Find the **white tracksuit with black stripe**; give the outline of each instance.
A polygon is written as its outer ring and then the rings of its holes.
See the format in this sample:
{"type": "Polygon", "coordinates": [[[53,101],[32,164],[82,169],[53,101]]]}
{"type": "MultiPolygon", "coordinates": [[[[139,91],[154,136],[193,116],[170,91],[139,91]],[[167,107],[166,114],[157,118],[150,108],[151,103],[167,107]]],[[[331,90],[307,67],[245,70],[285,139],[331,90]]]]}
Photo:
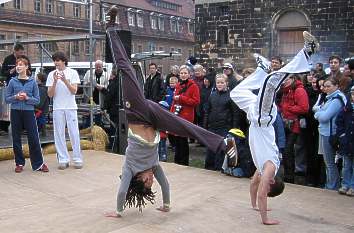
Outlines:
{"type": "Polygon", "coordinates": [[[285,79],[294,73],[299,73],[308,72],[310,68],[308,63],[309,55],[302,49],[288,64],[279,70],[268,74],[267,71],[267,67],[269,67],[269,61],[263,57],[259,56],[257,58],[258,67],[257,70],[244,80],[229,93],[233,101],[243,110],[247,113],[247,117],[250,122],[249,135],[249,143],[254,163],[260,173],[262,174],[264,165],[267,160],[273,162],[276,167],[276,173],[280,164],[278,156],[279,152],[275,142],[275,133],[272,125],[276,118],[277,110],[275,103],[276,92],[278,91],[285,79]],[[254,94],[254,90],[259,90],[258,95],[254,94]]]}

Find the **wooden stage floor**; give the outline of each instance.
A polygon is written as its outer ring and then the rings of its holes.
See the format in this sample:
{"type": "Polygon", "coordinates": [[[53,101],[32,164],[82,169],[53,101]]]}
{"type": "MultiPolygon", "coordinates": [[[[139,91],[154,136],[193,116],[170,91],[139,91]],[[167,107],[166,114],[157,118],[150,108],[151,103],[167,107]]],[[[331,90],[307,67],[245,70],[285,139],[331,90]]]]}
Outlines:
{"type": "Polygon", "coordinates": [[[284,194],[279,197],[270,199],[269,203],[272,210],[269,215],[282,222],[279,226],[265,226],[261,224],[259,214],[255,211],[251,210],[248,191],[249,187],[249,179],[240,179],[201,169],[180,166],[169,163],[162,163],[171,186],[172,211],[168,213],[162,213],[155,210],[161,202],[161,194],[156,183],[153,189],[158,191],[157,203],[153,205],[148,205],[141,214],[135,209],[127,209],[122,219],[105,218],[102,213],[115,209],[116,201],[116,195],[122,161],[122,156],[102,152],[84,151],[85,163],[83,170],[76,170],[70,167],[66,170],[57,170],[56,156],[50,155],[45,157],[50,169],[48,174],[31,171],[28,159],[24,172],[19,174],[14,173],[14,161],[0,161],[0,232],[8,233],[27,232],[95,232],[100,233],[113,232],[136,233],[148,232],[155,233],[178,233],[211,232],[215,233],[244,232],[250,233],[257,232],[326,232],[330,233],[339,232],[354,232],[354,198],[339,195],[335,192],[295,185],[287,185],[284,194]]]}

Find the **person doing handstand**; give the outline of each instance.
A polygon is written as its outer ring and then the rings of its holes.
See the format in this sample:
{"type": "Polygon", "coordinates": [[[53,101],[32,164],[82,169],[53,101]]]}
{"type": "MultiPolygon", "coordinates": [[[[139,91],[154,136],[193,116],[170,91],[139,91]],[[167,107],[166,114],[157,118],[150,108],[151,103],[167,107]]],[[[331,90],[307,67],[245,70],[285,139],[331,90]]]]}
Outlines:
{"type": "Polygon", "coordinates": [[[125,158],[122,170],[121,181],[117,197],[117,210],[104,215],[108,217],[122,217],[123,210],[127,207],[135,206],[141,211],[144,206],[149,202],[154,203],[155,194],[151,190],[154,176],[160,185],[162,190],[163,205],[158,210],[165,212],[170,211],[170,193],[169,184],[161,166],[159,164],[157,148],[159,141],[159,130],[167,131],[180,136],[193,138],[205,145],[215,153],[226,152],[229,157],[237,158],[237,152],[234,140],[230,138],[225,140],[223,137],[212,133],[189,122],[162,108],[155,102],[145,99],[142,89],[137,80],[135,71],[128,57],[117,31],[114,27],[114,23],[118,8],[112,7],[108,13],[111,23],[109,23],[106,31],[112,54],[113,62],[122,73],[122,80],[123,100],[129,127],[128,134],[128,144],[125,155],[125,158]]]}
{"type": "Polygon", "coordinates": [[[250,190],[252,209],[259,210],[263,224],[268,225],[279,224],[280,221],[269,219],[267,215],[267,197],[273,197],[281,194],[284,189],[284,184],[282,178],[278,173],[280,162],[278,156],[279,152],[275,142],[275,135],[273,126],[277,113],[277,108],[275,104],[276,93],[279,89],[284,81],[292,75],[290,74],[307,72],[310,70],[309,63],[310,56],[319,49],[319,45],[315,37],[305,31],[303,34],[305,42],[304,48],[284,67],[269,74],[269,61],[260,55],[255,54],[258,66],[255,72],[248,77],[231,91],[230,95],[234,102],[243,110],[247,113],[247,117],[250,122],[249,135],[249,143],[253,160],[257,169],[251,181],[250,190]],[[258,95],[253,93],[258,90],[258,95]]]}

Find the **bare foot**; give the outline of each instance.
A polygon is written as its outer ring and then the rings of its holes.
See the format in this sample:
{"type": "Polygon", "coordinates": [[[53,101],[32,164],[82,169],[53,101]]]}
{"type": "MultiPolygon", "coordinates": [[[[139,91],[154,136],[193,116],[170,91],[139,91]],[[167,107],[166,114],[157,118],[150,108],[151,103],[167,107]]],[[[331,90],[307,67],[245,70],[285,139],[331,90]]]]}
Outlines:
{"type": "Polygon", "coordinates": [[[269,220],[269,219],[263,222],[264,225],[277,225],[281,223],[277,220],[269,220]]]}
{"type": "Polygon", "coordinates": [[[170,208],[168,207],[161,206],[158,208],[155,209],[158,210],[162,212],[169,212],[170,210],[170,208]]]}
{"type": "Polygon", "coordinates": [[[105,218],[106,217],[119,218],[123,217],[121,215],[116,213],[117,212],[106,212],[108,213],[104,213],[105,218]]]}

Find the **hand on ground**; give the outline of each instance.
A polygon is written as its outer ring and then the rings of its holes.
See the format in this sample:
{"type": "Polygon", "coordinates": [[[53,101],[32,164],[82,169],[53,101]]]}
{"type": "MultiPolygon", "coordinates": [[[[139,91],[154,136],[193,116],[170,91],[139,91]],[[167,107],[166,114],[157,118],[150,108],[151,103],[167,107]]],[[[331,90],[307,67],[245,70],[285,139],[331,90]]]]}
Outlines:
{"type": "Polygon", "coordinates": [[[170,208],[168,207],[161,206],[158,208],[155,209],[158,210],[162,212],[169,212],[170,210],[170,208]]]}
{"type": "Polygon", "coordinates": [[[106,217],[119,218],[123,217],[121,215],[116,213],[117,212],[106,212],[108,213],[104,213],[105,218],[106,217]]]}

